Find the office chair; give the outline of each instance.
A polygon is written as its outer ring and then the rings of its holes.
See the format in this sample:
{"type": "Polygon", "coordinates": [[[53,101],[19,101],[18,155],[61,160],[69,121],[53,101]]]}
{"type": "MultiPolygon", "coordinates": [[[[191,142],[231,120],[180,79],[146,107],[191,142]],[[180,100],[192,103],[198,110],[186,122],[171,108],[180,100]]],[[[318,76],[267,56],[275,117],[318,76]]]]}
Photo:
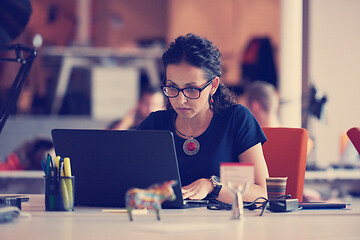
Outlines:
{"type": "Polygon", "coordinates": [[[354,127],[350,129],[347,132],[347,134],[349,138],[353,144],[359,154],[360,154],[360,127],[354,127]]]}
{"type": "Polygon", "coordinates": [[[307,133],[306,129],[300,128],[278,128],[264,127],[263,130],[268,140],[264,143],[263,148],[264,156],[267,164],[270,177],[288,177],[286,190],[286,194],[290,194],[292,199],[298,199],[301,203],[303,199],[303,192],[305,176],[307,152],[308,133],[307,133]]]}

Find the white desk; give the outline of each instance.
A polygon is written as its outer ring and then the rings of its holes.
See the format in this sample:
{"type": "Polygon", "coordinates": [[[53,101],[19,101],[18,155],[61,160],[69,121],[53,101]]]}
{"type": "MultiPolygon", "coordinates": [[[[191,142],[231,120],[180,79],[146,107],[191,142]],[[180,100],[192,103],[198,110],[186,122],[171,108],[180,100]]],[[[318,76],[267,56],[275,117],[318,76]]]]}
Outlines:
{"type": "Polygon", "coordinates": [[[306,171],[305,176],[305,181],[324,181],[345,180],[360,180],[360,169],[329,169],[325,171],[306,171]]]}
{"type": "Polygon", "coordinates": [[[45,56],[50,57],[48,56],[62,57],[62,62],[55,94],[51,109],[51,114],[57,114],[61,107],[66,90],[68,86],[70,75],[73,68],[79,66],[85,66],[90,67],[96,65],[102,65],[96,62],[103,63],[112,59],[125,59],[131,66],[139,68],[144,68],[147,72],[152,86],[158,86],[160,83],[158,66],[157,62],[161,57],[164,50],[160,48],[145,48],[123,49],[118,49],[103,47],[93,48],[95,47],[50,47],[44,49],[41,53],[45,56]]]}
{"type": "Polygon", "coordinates": [[[148,215],[134,215],[134,222],[129,222],[127,214],[111,213],[103,213],[100,208],[76,208],[74,212],[44,212],[44,195],[30,195],[30,203],[23,203],[23,212],[30,213],[31,217],[19,217],[14,223],[0,224],[0,240],[27,239],[45,240],[84,239],[164,239],[203,239],[207,240],[218,239],[274,239],[278,240],[285,239],[299,239],[303,240],[316,239],[360,239],[360,201],[353,203],[352,210],[305,210],[289,213],[272,213],[268,211],[261,218],[258,211],[245,210],[245,220],[230,220],[230,211],[212,211],[205,208],[173,210],[162,210],[162,221],[156,221],[154,212],[150,211],[148,215]]]}
{"type": "Polygon", "coordinates": [[[0,171],[0,194],[23,193],[44,193],[45,189],[44,172],[42,171],[0,171]]]}
{"type": "Polygon", "coordinates": [[[310,188],[316,190],[324,195],[325,198],[330,197],[335,194],[335,197],[344,197],[352,193],[356,193],[356,194],[360,193],[360,169],[329,169],[325,171],[306,171],[305,176],[305,188],[310,188]],[[326,194],[331,194],[327,197],[326,194]]]}

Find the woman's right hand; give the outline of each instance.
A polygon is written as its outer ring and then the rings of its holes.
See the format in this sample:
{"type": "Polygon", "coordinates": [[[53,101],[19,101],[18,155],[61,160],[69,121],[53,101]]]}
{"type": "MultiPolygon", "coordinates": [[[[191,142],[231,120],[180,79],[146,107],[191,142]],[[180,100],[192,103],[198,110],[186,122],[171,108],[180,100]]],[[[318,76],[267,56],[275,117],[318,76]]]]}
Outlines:
{"type": "Polygon", "coordinates": [[[193,199],[204,199],[208,194],[212,192],[214,187],[213,186],[212,182],[209,179],[201,178],[190,184],[186,186],[182,187],[182,191],[183,199],[188,199],[186,198],[193,199]]]}

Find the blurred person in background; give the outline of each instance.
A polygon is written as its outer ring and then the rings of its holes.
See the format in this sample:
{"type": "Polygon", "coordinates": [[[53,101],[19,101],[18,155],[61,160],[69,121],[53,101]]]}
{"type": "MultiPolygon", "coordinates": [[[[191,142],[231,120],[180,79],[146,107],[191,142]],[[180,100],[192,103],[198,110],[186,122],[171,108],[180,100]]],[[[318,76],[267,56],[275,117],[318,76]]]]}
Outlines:
{"type": "Polygon", "coordinates": [[[161,89],[156,89],[152,87],[146,87],[142,90],[140,98],[137,105],[135,109],[130,110],[122,119],[114,121],[107,129],[118,130],[136,129],[139,124],[152,112],[163,109],[165,104],[163,95],[160,90],[161,89]]]}
{"type": "Polygon", "coordinates": [[[279,113],[279,103],[280,101],[279,96],[276,90],[272,84],[262,81],[255,81],[249,85],[245,92],[244,96],[245,100],[244,101],[244,105],[249,108],[249,109],[253,114],[261,127],[279,127],[281,126],[278,115],[279,113]]]}
{"type": "Polygon", "coordinates": [[[41,137],[37,137],[36,139],[30,140],[25,141],[12,152],[7,155],[2,159],[0,157],[0,171],[26,170],[41,170],[41,162],[40,164],[41,159],[45,159],[46,155],[49,151],[53,151],[53,144],[51,140],[46,138],[41,137]]]}
{"type": "MultiPolygon", "coordinates": [[[[252,112],[256,119],[259,123],[261,127],[284,127],[279,120],[280,98],[278,93],[272,84],[262,81],[255,81],[249,85],[240,101],[252,112]]],[[[304,188],[304,201],[320,201],[324,200],[320,193],[313,189],[309,188],[304,188]]],[[[309,154],[313,148],[314,142],[310,137],[308,140],[307,154],[309,154]]]]}

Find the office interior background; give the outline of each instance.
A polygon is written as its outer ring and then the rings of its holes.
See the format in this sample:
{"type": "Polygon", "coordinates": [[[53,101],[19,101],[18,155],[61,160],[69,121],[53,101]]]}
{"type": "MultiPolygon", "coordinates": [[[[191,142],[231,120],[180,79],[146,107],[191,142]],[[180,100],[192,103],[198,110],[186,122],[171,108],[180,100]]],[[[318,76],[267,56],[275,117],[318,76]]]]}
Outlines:
{"type": "MultiPolygon", "coordinates": [[[[360,0],[305,0],[301,1],[273,0],[148,0],[31,0],[33,12],[25,31],[11,43],[23,43],[37,47],[39,54],[14,109],[0,136],[0,159],[4,157],[25,141],[40,135],[50,137],[50,129],[59,127],[78,128],[105,128],[113,120],[122,118],[126,112],[135,107],[141,86],[145,84],[157,84],[162,76],[161,54],[171,41],[179,35],[191,32],[208,38],[221,49],[224,68],[223,82],[230,87],[244,87],[242,63],[246,48],[252,39],[269,39],[272,47],[278,88],[282,102],[280,106],[281,120],[284,126],[306,128],[314,142],[313,152],[309,154],[308,165],[324,168],[342,164],[341,155],[343,149],[342,136],[350,127],[359,126],[360,111],[357,105],[359,101],[360,77],[360,37],[359,24],[360,0]],[[326,98],[317,117],[308,111],[312,96],[320,102],[326,98]],[[311,86],[316,87],[316,95],[311,95],[311,86]]],[[[15,76],[14,68],[1,67],[0,88],[3,94],[15,76]]]]}

